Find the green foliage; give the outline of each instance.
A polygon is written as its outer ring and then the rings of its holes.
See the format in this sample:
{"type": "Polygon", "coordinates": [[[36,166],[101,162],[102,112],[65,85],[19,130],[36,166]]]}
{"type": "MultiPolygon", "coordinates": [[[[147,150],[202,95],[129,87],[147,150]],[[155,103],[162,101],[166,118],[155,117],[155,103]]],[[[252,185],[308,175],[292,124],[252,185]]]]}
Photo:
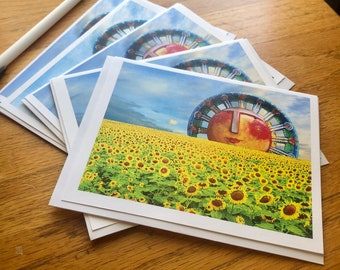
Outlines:
{"type": "Polygon", "coordinates": [[[111,196],[202,215],[214,218],[305,237],[312,237],[311,214],[311,167],[310,162],[231,146],[200,139],[104,120],[98,135],[81,182],[79,186],[79,190],[111,196]]]}

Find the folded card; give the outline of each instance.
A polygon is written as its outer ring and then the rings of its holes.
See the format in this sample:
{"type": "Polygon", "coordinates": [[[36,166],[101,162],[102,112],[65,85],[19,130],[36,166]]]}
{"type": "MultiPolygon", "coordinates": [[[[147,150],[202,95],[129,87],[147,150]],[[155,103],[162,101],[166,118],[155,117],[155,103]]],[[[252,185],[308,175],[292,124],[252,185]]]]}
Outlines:
{"type": "Polygon", "coordinates": [[[143,63],[120,58],[108,57],[100,75],[79,130],[79,134],[65,164],[49,204],[55,206],[122,221],[164,229],[226,243],[323,264],[323,241],[321,203],[318,101],[317,96],[287,91],[276,88],[220,78],[147,63],[143,63]]]}

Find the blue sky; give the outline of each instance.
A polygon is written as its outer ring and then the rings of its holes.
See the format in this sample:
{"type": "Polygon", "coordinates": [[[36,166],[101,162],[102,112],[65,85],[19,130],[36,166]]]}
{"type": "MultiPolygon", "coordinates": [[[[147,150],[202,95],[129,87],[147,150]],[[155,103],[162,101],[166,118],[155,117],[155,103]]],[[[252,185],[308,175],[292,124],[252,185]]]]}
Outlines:
{"type": "MultiPolygon", "coordinates": [[[[51,61],[60,53],[80,37],[81,33],[84,29],[84,26],[91,22],[91,21],[99,16],[107,13],[112,10],[120,4],[124,0],[100,0],[92,7],[77,21],[59,37],[21,73],[5,87],[1,93],[1,95],[8,95],[13,94],[15,90],[22,86],[24,82],[31,78],[34,74],[41,70],[45,65],[51,61]]],[[[42,82],[38,87],[34,88],[28,88],[18,97],[12,102],[13,105],[18,107],[22,104],[21,100],[27,95],[31,93],[32,91],[45,84],[47,82],[42,82]]]]}
{"type": "Polygon", "coordinates": [[[280,92],[265,90],[257,86],[247,86],[233,83],[230,81],[218,79],[208,79],[197,76],[167,71],[139,65],[135,65],[128,63],[124,63],[115,86],[112,96],[105,118],[171,131],[182,134],[186,134],[187,125],[191,114],[197,105],[207,98],[222,93],[231,93],[240,92],[262,97],[267,101],[271,103],[284,113],[287,118],[291,120],[297,131],[301,146],[300,153],[301,157],[309,158],[310,136],[310,101],[308,97],[295,95],[291,92],[280,92]]]}
{"type": "MultiPolygon", "coordinates": [[[[190,31],[200,36],[209,43],[216,43],[221,41],[212,33],[207,30],[206,23],[202,21],[199,17],[193,16],[189,10],[180,5],[179,7],[168,9],[133,32],[114,43],[82,62],[79,56],[89,57],[89,45],[87,41],[94,42],[94,38],[98,37],[97,29],[106,30],[108,26],[102,27],[103,23],[110,21],[110,25],[116,16],[122,20],[121,15],[115,8],[114,12],[115,16],[106,18],[94,27],[80,39],[75,42],[71,47],[77,44],[74,48],[59,61],[57,61],[25,90],[21,97],[17,97],[20,104],[23,97],[38,89],[45,84],[52,78],[66,72],[72,73],[97,68],[101,68],[105,60],[107,55],[121,56],[125,56],[127,48],[142,36],[153,31],[163,29],[180,29],[186,31],[190,31]],[[74,68],[74,64],[81,62],[81,63],[74,68]]],[[[157,13],[147,9],[138,5],[127,5],[127,9],[121,9],[120,11],[124,10],[124,22],[127,18],[140,19],[150,19],[157,13]]],[[[43,105],[48,108],[52,108],[53,98],[51,91],[45,91],[41,94],[36,96],[43,105]]],[[[222,36],[221,31],[218,31],[218,35],[222,36]]],[[[223,33],[224,38],[226,33],[223,33]]]]}
{"type": "Polygon", "coordinates": [[[107,55],[124,57],[129,47],[141,37],[149,33],[159,30],[175,29],[178,30],[189,31],[194,34],[201,37],[210,44],[220,43],[223,38],[227,40],[226,35],[220,31],[216,31],[216,33],[211,33],[212,28],[211,25],[209,31],[207,28],[207,23],[198,17],[187,15],[191,12],[184,7],[182,11],[181,11],[174,7],[172,7],[147,22],[133,32],[105,48],[96,54],[92,56],[70,70],[69,73],[74,73],[102,67],[107,55]],[[221,39],[217,38],[217,34],[221,39]]]}
{"type": "Polygon", "coordinates": [[[249,43],[245,40],[237,40],[235,41],[222,43],[196,49],[196,50],[187,51],[175,54],[158,57],[147,60],[147,62],[152,63],[173,67],[179,64],[195,59],[203,59],[216,60],[223,63],[228,64],[238,69],[244,73],[250,78],[251,82],[261,84],[265,84],[263,79],[257,70],[257,66],[262,65],[257,55],[249,43]]]}
{"type": "MultiPolygon", "coordinates": [[[[49,66],[43,68],[44,70],[40,76],[26,88],[23,94],[17,98],[21,102],[22,98],[40,88],[49,82],[49,80],[66,72],[74,66],[78,64],[93,55],[93,47],[97,39],[111,26],[129,20],[139,19],[148,20],[152,18],[156,15],[156,12],[148,9],[132,1],[129,1],[119,6],[92,28],[82,36],[71,44],[60,54],[58,56],[54,55],[55,58],[50,63],[46,62],[49,66]],[[59,59],[62,54],[63,56],[59,59]]],[[[44,91],[44,95],[36,95],[41,103],[46,105],[46,107],[50,107],[50,104],[53,103],[53,97],[51,91],[44,91]]]]}

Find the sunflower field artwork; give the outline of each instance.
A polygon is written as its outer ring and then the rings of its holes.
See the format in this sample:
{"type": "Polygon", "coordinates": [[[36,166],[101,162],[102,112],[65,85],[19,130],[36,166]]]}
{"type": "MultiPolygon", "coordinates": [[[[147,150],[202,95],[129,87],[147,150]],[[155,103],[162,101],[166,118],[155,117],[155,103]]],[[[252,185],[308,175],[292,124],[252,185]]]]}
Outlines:
{"type": "Polygon", "coordinates": [[[178,210],[190,213],[247,225],[308,238],[312,238],[312,226],[311,165],[310,161],[296,159],[211,141],[124,123],[104,119],[98,134],[78,189],[80,190],[178,210]]]}

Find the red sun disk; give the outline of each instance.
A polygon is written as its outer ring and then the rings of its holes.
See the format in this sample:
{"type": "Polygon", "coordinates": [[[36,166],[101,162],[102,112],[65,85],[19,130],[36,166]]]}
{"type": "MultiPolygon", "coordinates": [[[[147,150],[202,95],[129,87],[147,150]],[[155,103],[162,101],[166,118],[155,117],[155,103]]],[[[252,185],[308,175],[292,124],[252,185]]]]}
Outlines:
{"type": "Polygon", "coordinates": [[[255,116],[249,110],[249,114],[242,112],[236,118],[235,116],[238,112],[237,108],[224,110],[217,113],[210,119],[207,130],[207,136],[209,140],[225,143],[237,146],[263,151],[268,151],[272,142],[272,137],[270,129],[264,121],[255,116]],[[237,132],[232,132],[232,127],[236,128],[237,132]]]}
{"type": "Polygon", "coordinates": [[[175,43],[173,44],[168,44],[164,46],[162,46],[154,50],[154,53],[157,55],[165,55],[174,53],[188,50],[188,48],[182,45],[180,45],[175,43]]]}
{"type": "Polygon", "coordinates": [[[253,122],[249,124],[250,131],[252,135],[256,138],[260,140],[266,140],[269,138],[271,138],[271,132],[265,122],[259,119],[254,119],[254,121],[253,122]]]}

